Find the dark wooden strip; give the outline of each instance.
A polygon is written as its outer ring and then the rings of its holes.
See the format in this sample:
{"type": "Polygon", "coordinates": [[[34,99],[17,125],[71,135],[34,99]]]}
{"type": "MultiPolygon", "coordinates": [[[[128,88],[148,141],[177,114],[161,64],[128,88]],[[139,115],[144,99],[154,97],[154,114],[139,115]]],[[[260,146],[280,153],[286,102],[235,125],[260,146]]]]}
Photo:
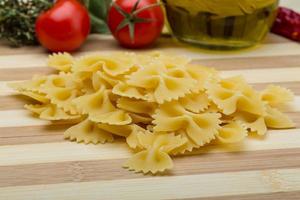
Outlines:
{"type": "Polygon", "coordinates": [[[182,200],[299,200],[300,195],[300,191],[293,191],[291,192],[279,192],[263,194],[254,194],[238,195],[234,195],[215,197],[195,198],[185,198],[182,200]]]}
{"type": "Polygon", "coordinates": [[[278,68],[299,67],[300,65],[300,56],[272,56],[270,57],[257,57],[245,58],[231,58],[213,59],[209,59],[193,61],[193,63],[200,64],[205,66],[217,68],[215,69],[220,70],[236,70],[249,69],[278,68]]]}
{"type": "Polygon", "coordinates": [[[70,125],[54,124],[53,125],[43,126],[36,126],[16,127],[4,127],[0,128],[0,137],[1,139],[6,138],[11,138],[28,137],[41,136],[45,136],[62,135],[63,133],[70,125]]]}
{"type": "Polygon", "coordinates": [[[23,109],[25,104],[37,104],[38,102],[30,98],[23,95],[11,95],[9,96],[0,96],[0,110],[8,110],[19,109],[23,109]]]}
{"type": "MultiPolygon", "coordinates": [[[[122,164],[126,160],[122,159],[115,160],[105,160],[83,161],[34,164],[27,165],[5,166],[0,167],[0,187],[28,185],[65,183],[68,182],[83,182],[105,180],[113,180],[154,177],[151,175],[145,175],[133,173],[121,168],[122,164]]],[[[174,159],[174,169],[157,176],[171,176],[190,175],[208,173],[215,173],[273,169],[296,168],[300,168],[300,149],[277,150],[257,151],[253,152],[233,153],[217,153],[178,157],[174,159]]]]}

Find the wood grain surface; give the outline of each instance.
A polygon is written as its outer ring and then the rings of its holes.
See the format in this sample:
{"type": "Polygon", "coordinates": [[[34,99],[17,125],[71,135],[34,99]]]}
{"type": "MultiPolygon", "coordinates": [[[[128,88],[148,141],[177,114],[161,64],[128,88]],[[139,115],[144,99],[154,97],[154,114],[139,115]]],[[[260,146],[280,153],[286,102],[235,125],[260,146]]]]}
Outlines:
{"type": "MultiPolygon", "coordinates": [[[[122,163],[133,154],[123,141],[119,140],[112,144],[98,145],[89,145],[77,144],[64,140],[62,134],[69,124],[55,124],[34,118],[31,114],[23,109],[23,105],[31,100],[20,96],[5,85],[11,81],[18,81],[31,78],[35,74],[48,74],[54,72],[44,64],[48,54],[41,47],[32,47],[13,49],[0,45],[0,199],[31,199],[45,199],[49,200],[60,199],[164,199],[250,200],[259,199],[265,200],[284,199],[299,199],[300,193],[300,45],[275,35],[270,34],[265,43],[257,47],[244,51],[227,53],[203,51],[182,45],[169,38],[162,38],[152,50],[157,50],[190,56],[194,62],[221,70],[223,77],[242,74],[256,89],[262,89],[269,84],[277,84],[291,89],[296,95],[295,101],[282,109],[295,121],[297,128],[285,130],[270,130],[265,137],[250,136],[243,144],[226,145],[211,145],[201,149],[191,155],[174,158],[175,166],[173,170],[155,176],[138,174],[133,173],[121,168],[122,163]]],[[[110,36],[99,36],[93,35],[75,56],[98,51],[121,50],[110,36]]]]}

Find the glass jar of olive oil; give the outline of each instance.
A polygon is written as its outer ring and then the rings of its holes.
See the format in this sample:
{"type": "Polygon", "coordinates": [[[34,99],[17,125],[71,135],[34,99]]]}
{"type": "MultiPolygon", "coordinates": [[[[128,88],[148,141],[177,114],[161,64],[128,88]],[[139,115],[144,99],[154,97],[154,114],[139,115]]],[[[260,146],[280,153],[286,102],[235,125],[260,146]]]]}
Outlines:
{"type": "Polygon", "coordinates": [[[261,42],[269,31],[275,19],[277,11],[279,0],[163,0],[170,28],[173,34],[178,40],[189,43],[212,49],[235,49],[249,47],[261,42]]]}

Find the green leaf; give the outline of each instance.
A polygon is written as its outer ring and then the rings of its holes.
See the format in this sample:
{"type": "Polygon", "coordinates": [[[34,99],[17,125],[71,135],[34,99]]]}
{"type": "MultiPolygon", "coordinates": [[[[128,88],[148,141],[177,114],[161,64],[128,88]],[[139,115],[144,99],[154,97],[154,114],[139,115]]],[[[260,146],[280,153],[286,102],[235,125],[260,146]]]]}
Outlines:
{"type": "Polygon", "coordinates": [[[91,32],[94,33],[109,33],[109,30],[106,21],[108,10],[110,6],[112,1],[110,0],[84,0],[84,3],[88,9],[90,14],[91,20],[91,32]]]}
{"type": "Polygon", "coordinates": [[[102,19],[97,17],[90,13],[91,25],[92,23],[92,28],[91,32],[94,33],[108,33],[110,32],[108,27],[106,23],[107,22],[102,19]]]}

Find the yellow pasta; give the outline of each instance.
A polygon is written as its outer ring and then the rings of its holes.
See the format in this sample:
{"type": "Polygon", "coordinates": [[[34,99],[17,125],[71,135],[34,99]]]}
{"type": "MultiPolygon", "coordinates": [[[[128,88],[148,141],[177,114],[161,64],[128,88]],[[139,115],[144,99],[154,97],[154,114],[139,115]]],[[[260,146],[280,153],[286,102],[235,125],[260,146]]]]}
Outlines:
{"type": "Polygon", "coordinates": [[[47,120],[55,121],[60,120],[68,120],[77,119],[81,117],[80,115],[73,115],[66,112],[62,109],[53,104],[47,104],[45,105],[25,105],[25,108],[36,114],[38,114],[39,118],[47,120]]]}
{"type": "Polygon", "coordinates": [[[138,139],[142,145],[146,149],[137,153],[124,164],[124,167],[137,172],[149,173],[147,172],[155,173],[164,171],[173,167],[173,163],[171,158],[169,154],[172,150],[185,144],[186,143],[186,139],[179,136],[175,136],[174,134],[168,134],[142,133],[138,135],[138,139]]]}
{"type": "Polygon", "coordinates": [[[142,54],[113,52],[100,54],[87,55],[77,59],[66,53],[52,54],[48,60],[48,65],[58,70],[58,74],[43,76],[34,76],[32,80],[13,83],[9,85],[21,94],[30,97],[34,102],[24,107],[41,119],[75,124],[65,131],[64,137],[71,141],[96,144],[100,143],[113,142],[115,138],[121,138],[135,154],[125,162],[124,167],[135,172],[150,173],[157,173],[172,169],[173,165],[172,157],[192,152],[213,142],[215,145],[243,142],[250,132],[265,136],[268,128],[291,128],[296,125],[283,113],[279,110],[279,106],[293,100],[293,93],[287,89],[273,85],[268,86],[262,91],[257,91],[240,76],[222,78],[216,70],[202,66],[190,64],[190,59],[180,56],[171,56],[157,52],[142,54]]]}
{"type": "Polygon", "coordinates": [[[267,127],[280,129],[287,128],[291,128],[295,127],[295,125],[289,117],[281,112],[277,109],[276,108],[272,108],[269,106],[267,106],[266,111],[267,111],[267,115],[265,117],[265,122],[267,127]]]}
{"type": "Polygon", "coordinates": [[[273,85],[268,85],[266,89],[261,92],[261,98],[262,100],[267,102],[269,105],[273,106],[277,106],[281,104],[285,104],[293,100],[293,93],[289,90],[285,88],[279,86],[273,85]]]}
{"type": "Polygon", "coordinates": [[[49,88],[42,90],[48,95],[46,95],[51,101],[51,103],[57,105],[57,107],[62,108],[64,111],[69,112],[72,114],[74,114],[78,113],[76,108],[72,100],[76,98],[77,94],[77,91],[69,88],[62,88],[52,87],[54,88],[49,88]]]}
{"type": "Polygon", "coordinates": [[[171,102],[166,104],[161,105],[154,116],[153,115],[154,119],[153,123],[155,124],[154,130],[159,132],[162,131],[167,131],[171,132],[176,131],[183,131],[196,145],[202,146],[207,143],[208,143],[216,137],[221,121],[218,119],[222,116],[218,113],[205,113],[197,114],[190,112],[186,110],[177,102],[171,102]]]}
{"type": "Polygon", "coordinates": [[[112,142],[113,140],[113,135],[109,132],[102,129],[95,123],[92,122],[87,119],[71,127],[64,132],[64,137],[69,140],[78,142],[83,142],[87,144],[90,143],[96,144],[100,142],[101,143],[112,142]]]}
{"type": "Polygon", "coordinates": [[[10,83],[7,85],[14,89],[18,91],[26,91],[37,92],[41,92],[40,90],[42,85],[46,82],[47,78],[46,76],[37,76],[37,75],[33,77],[32,80],[17,82],[10,83]]]}
{"type": "Polygon", "coordinates": [[[118,99],[117,103],[117,107],[130,112],[141,114],[150,115],[154,114],[155,109],[157,108],[157,104],[155,103],[144,101],[136,99],[130,98],[122,97],[118,99]]]}
{"type": "Polygon", "coordinates": [[[31,98],[41,103],[49,103],[49,99],[47,98],[45,94],[38,92],[29,91],[25,90],[22,90],[18,92],[23,95],[31,98]]]}
{"type": "Polygon", "coordinates": [[[225,144],[228,143],[235,143],[243,141],[246,136],[247,136],[247,132],[245,127],[243,127],[243,125],[235,121],[233,121],[221,127],[217,136],[218,140],[225,144]]]}
{"type": "Polygon", "coordinates": [[[88,114],[88,117],[91,121],[99,123],[107,123],[113,125],[124,125],[128,124],[132,121],[130,117],[125,111],[118,109],[114,106],[109,98],[109,91],[107,91],[103,86],[100,90],[93,94],[89,94],[87,95],[81,96],[73,100],[74,105],[77,107],[78,111],[82,114],[88,114]]]}
{"type": "Polygon", "coordinates": [[[163,62],[154,61],[145,68],[134,73],[129,76],[129,80],[126,82],[131,86],[138,87],[146,89],[149,92],[153,94],[154,100],[158,103],[162,103],[166,101],[170,101],[186,95],[195,87],[196,81],[190,77],[188,73],[184,70],[180,68],[173,68],[169,69],[164,66],[163,62]]]}
{"type": "Polygon", "coordinates": [[[70,54],[66,53],[54,53],[54,54],[49,56],[48,61],[48,66],[58,70],[61,71],[66,72],[70,72],[73,62],[73,58],[70,54]]]}
{"type": "Polygon", "coordinates": [[[207,81],[206,85],[208,97],[210,99],[221,109],[224,114],[228,115],[232,114],[237,111],[245,111],[254,114],[263,115],[265,111],[264,104],[261,100],[259,95],[256,91],[246,84],[242,78],[238,77],[234,77],[229,79],[224,79],[220,81],[212,80],[214,81],[207,81]]]}
{"type": "Polygon", "coordinates": [[[189,94],[184,97],[179,99],[179,101],[184,108],[192,112],[199,113],[203,111],[209,107],[210,103],[210,102],[207,95],[203,92],[200,91],[200,92],[189,94]]]}
{"type": "Polygon", "coordinates": [[[265,121],[264,116],[255,115],[250,113],[244,112],[239,112],[235,114],[234,119],[244,125],[249,131],[257,133],[259,135],[265,135],[267,131],[267,127],[265,121]]]}
{"type": "Polygon", "coordinates": [[[119,75],[124,74],[127,72],[136,65],[135,56],[129,53],[111,53],[113,54],[101,55],[96,55],[98,54],[86,56],[80,59],[74,64],[73,69],[74,72],[96,72],[101,70],[102,71],[106,72],[108,75],[115,76],[119,75]]]}
{"type": "Polygon", "coordinates": [[[131,98],[144,100],[150,102],[154,102],[154,99],[153,94],[151,94],[147,93],[147,90],[143,88],[140,88],[128,85],[129,84],[124,83],[120,82],[122,83],[119,83],[114,87],[112,91],[113,93],[122,97],[126,97],[131,98]]]}

